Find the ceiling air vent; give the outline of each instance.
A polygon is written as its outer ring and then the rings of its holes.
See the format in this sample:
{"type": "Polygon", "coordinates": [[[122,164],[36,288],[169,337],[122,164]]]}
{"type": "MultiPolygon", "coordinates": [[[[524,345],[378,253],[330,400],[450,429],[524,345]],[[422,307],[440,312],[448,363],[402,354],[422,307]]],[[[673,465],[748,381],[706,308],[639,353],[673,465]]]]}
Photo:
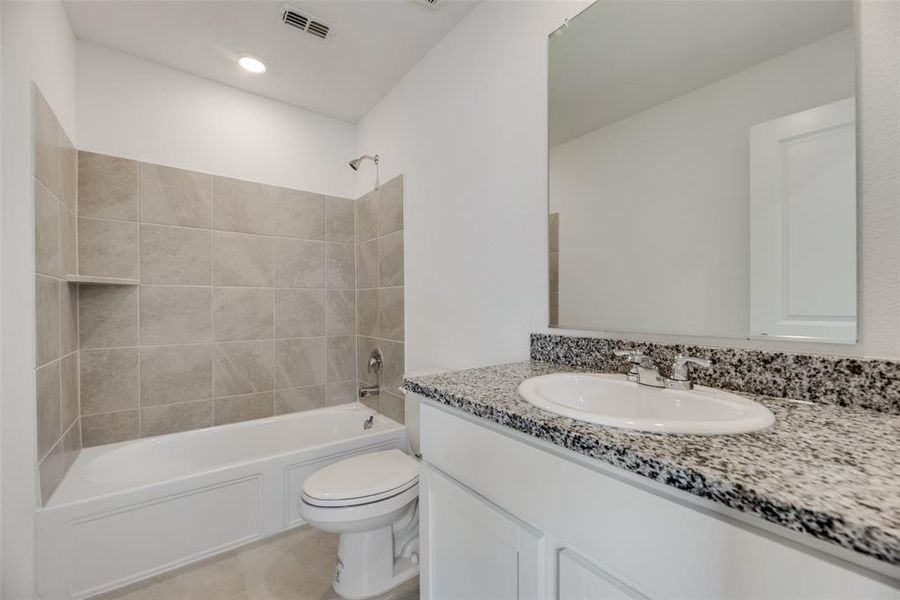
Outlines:
{"type": "Polygon", "coordinates": [[[308,15],[303,14],[292,8],[288,7],[283,7],[281,17],[284,23],[319,39],[324,40],[328,39],[332,31],[332,27],[325,23],[308,15]]]}

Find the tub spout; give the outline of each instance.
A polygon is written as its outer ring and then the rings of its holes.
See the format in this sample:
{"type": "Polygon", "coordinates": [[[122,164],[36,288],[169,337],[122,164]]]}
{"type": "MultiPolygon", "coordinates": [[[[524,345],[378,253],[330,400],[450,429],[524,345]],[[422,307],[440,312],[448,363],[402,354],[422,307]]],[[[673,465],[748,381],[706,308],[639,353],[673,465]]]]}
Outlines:
{"type": "Polygon", "coordinates": [[[380,391],[380,387],[377,385],[372,386],[365,386],[360,388],[359,393],[359,398],[365,398],[371,396],[379,395],[380,391]]]}

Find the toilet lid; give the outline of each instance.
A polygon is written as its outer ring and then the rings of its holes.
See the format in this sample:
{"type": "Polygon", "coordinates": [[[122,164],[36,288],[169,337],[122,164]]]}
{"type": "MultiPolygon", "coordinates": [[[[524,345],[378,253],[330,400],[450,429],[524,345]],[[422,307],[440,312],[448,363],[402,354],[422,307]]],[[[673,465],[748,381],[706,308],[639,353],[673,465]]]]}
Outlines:
{"type": "Polygon", "coordinates": [[[397,449],[362,454],[336,462],[318,471],[305,480],[302,490],[305,497],[312,499],[331,501],[344,501],[382,495],[392,490],[402,491],[417,481],[419,472],[419,462],[397,449]]]}

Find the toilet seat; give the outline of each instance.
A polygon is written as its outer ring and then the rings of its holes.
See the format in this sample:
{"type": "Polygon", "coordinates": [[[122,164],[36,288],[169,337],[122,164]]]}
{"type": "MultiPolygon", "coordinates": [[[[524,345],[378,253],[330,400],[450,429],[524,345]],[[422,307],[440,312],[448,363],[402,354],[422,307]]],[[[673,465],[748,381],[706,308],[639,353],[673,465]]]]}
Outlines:
{"type": "Polygon", "coordinates": [[[325,508],[336,508],[357,506],[385,500],[402,494],[418,484],[419,462],[399,450],[394,449],[355,456],[332,464],[316,472],[305,481],[302,488],[302,501],[309,505],[325,508]]]}

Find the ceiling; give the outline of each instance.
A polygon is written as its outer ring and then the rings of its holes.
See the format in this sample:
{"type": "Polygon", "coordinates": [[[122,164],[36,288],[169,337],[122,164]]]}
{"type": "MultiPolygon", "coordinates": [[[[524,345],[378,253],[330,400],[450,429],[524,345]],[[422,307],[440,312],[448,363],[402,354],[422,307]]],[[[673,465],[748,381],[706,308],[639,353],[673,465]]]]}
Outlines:
{"type": "Polygon", "coordinates": [[[852,23],[852,2],[846,0],[688,1],[648,0],[644,2],[609,0],[592,4],[550,39],[550,146],[555,146],[822,38],[850,27],[852,23]]]}
{"type": "Polygon", "coordinates": [[[427,52],[475,6],[475,1],[445,0],[431,8],[410,0],[328,0],[276,2],[265,0],[226,1],[68,0],[64,6],[77,38],[241,89],[353,123],[367,113],[427,52]],[[330,38],[324,41],[281,22],[283,5],[331,26],[330,38]],[[239,54],[249,53],[265,61],[269,70],[263,75],[251,75],[236,65],[239,54]]]}

